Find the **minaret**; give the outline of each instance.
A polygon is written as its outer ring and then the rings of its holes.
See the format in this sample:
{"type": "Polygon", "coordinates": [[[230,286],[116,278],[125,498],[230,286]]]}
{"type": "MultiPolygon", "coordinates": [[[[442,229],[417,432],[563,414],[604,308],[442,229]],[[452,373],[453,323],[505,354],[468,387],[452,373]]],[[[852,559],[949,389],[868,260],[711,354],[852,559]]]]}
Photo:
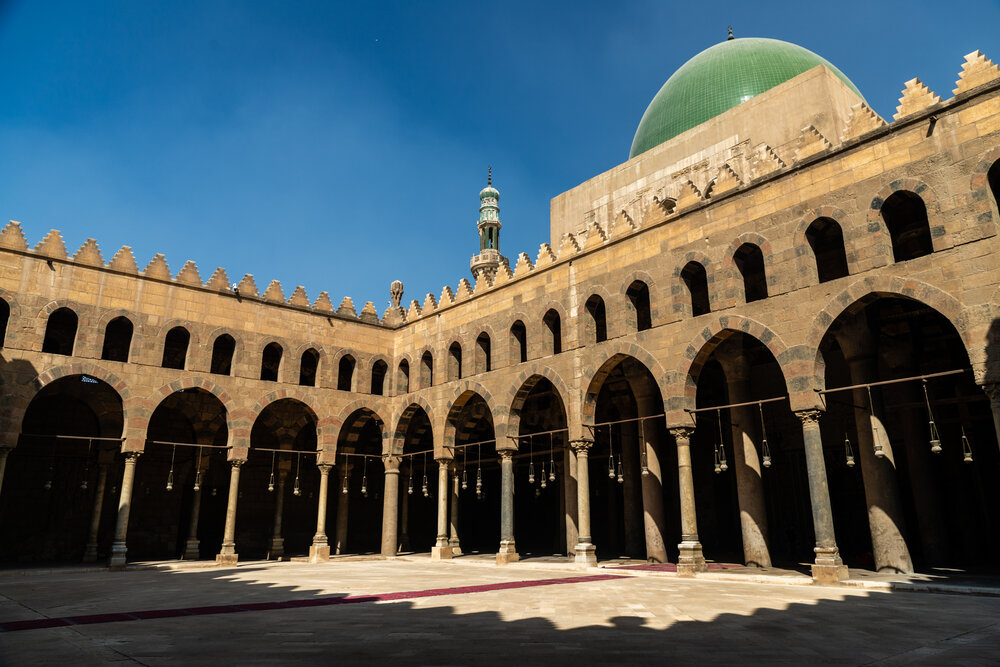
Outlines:
{"type": "Polygon", "coordinates": [[[470,268],[475,280],[479,280],[481,276],[490,282],[494,280],[496,273],[501,265],[509,266],[508,259],[499,253],[499,235],[502,225],[499,219],[499,209],[498,205],[499,193],[492,185],[492,167],[489,167],[487,187],[480,191],[480,215],[478,223],[478,228],[480,243],[480,253],[472,257],[470,264],[470,268]]]}

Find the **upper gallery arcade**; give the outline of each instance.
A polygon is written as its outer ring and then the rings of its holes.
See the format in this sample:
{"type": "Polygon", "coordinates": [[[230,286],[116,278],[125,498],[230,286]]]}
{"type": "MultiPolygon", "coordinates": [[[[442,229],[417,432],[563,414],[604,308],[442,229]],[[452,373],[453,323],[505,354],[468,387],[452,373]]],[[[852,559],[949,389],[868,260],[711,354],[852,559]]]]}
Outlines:
{"type": "Polygon", "coordinates": [[[996,562],[1000,461],[1000,247],[1000,69],[978,51],[967,55],[951,98],[943,99],[914,78],[906,84],[892,123],[878,117],[843,72],[802,47],[770,39],[729,39],[696,55],[671,75],[642,116],[627,161],[552,199],[549,238],[534,257],[501,255],[500,193],[490,179],[480,195],[479,248],[469,265],[475,277],[404,306],[402,283],[390,285],[391,306],[380,316],[370,302],[358,313],[348,297],[336,307],[324,291],[312,302],[300,286],[287,297],[277,280],[261,291],[250,274],[234,285],[221,267],[205,281],[192,261],[174,274],[161,254],[141,269],[127,246],[106,261],[92,239],[71,256],[55,230],[31,248],[17,222],[0,232],[0,524],[3,561],[139,560],[268,558],[431,550],[435,557],[486,551],[505,564],[527,555],[562,553],[585,565],[621,556],[677,563],[681,573],[696,575],[711,561],[764,566],[809,562],[818,581],[838,581],[850,566],[904,572],[940,566],[977,567],[996,562]]]}

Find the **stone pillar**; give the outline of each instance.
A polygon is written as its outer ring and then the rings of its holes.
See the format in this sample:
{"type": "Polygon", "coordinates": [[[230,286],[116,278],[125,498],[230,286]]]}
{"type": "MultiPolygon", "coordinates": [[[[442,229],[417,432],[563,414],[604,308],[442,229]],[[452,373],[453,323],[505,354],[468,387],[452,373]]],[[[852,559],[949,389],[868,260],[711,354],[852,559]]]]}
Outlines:
{"type": "Polygon", "coordinates": [[[230,461],[231,467],[231,473],[226,516],[223,540],[220,552],[216,558],[217,565],[234,566],[238,561],[238,555],[235,548],[235,529],[239,487],[240,468],[245,461],[235,459],[230,461]]]}
{"type": "MultiPolygon", "coordinates": [[[[983,388],[990,399],[992,413],[994,422],[996,439],[998,446],[1000,446],[1000,383],[985,384],[983,388]]],[[[2,484],[2,463],[0,463],[0,484],[2,484]]]]}
{"type": "Polygon", "coordinates": [[[821,413],[818,409],[795,412],[802,424],[811,508],[816,540],[815,553],[815,561],[812,567],[812,576],[816,583],[835,583],[848,578],[848,570],[840,557],[835,537],[831,500],[830,499],[820,427],[818,421],[821,413]]]}
{"type": "Polygon", "coordinates": [[[589,489],[589,451],[593,444],[593,439],[578,439],[570,441],[570,446],[576,455],[578,528],[578,542],[574,550],[575,554],[574,562],[579,566],[585,568],[597,565],[595,546],[591,542],[590,494],[589,489]]]}
{"type": "Polygon", "coordinates": [[[276,501],[272,535],[270,547],[267,558],[280,560],[284,554],[282,531],[283,508],[286,482],[288,471],[279,468],[278,475],[278,479],[276,487],[276,501]]]}
{"type": "Polygon", "coordinates": [[[455,465],[452,472],[451,481],[449,524],[450,530],[449,545],[451,548],[453,556],[458,556],[462,554],[460,546],[459,531],[459,506],[460,480],[461,468],[457,465],[455,465]]]}
{"type": "Polygon", "coordinates": [[[390,455],[382,455],[385,472],[382,532],[381,553],[385,558],[394,557],[397,551],[399,471],[401,457],[390,455]]]}
{"type": "Polygon", "coordinates": [[[327,562],[330,557],[330,548],[325,530],[328,499],[329,473],[331,468],[330,464],[319,464],[320,478],[317,513],[317,526],[309,554],[310,562],[327,562]]]}
{"type": "Polygon", "coordinates": [[[404,552],[409,552],[411,548],[408,530],[409,520],[410,486],[412,479],[413,470],[411,461],[408,468],[407,485],[406,491],[402,494],[400,514],[400,528],[399,551],[404,552]]]}
{"type": "Polygon", "coordinates": [[[500,457],[501,471],[501,536],[500,547],[496,557],[497,565],[504,565],[519,560],[519,555],[516,550],[514,531],[514,483],[513,460],[516,450],[510,449],[502,449],[498,451],[500,457]]]}
{"type": "Polygon", "coordinates": [[[679,550],[678,574],[684,576],[692,576],[707,569],[698,535],[696,508],[690,448],[690,439],[695,431],[692,427],[677,427],[669,429],[676,442],[677,450],[679,494],[681,521],[681,542],[678,546],[679,550]]]}
{"type": "Polygon", "coordinates": [[[96,562],[97,558],[98,540],[98,536],[103,508],[103,504],[109,465],[105,461],[99,464],[99,473],[92,510],[92,515],[89,530],[88,541],[85,547],[83,562],[88,563],[96,562]]]}
{"type": "Polygon", "coordinates": [[[641,480],[646,554],[647,560],[659,563],[667,563],[667,554],[663,536],[665,529],[665,514],[663,502],[662,474],[659,460],[655,425],[650,420],[639,429],[640,469],[643,462],[643,450],[645,454],[645,463],[646,471],[641,473],[641,480]]]}
{"type": "Polygon", "coordinates": [[[639,469],[636,459],[639,452],[639,447],[634,448],[626,446],[626,442],[631,443],[634,439],[632,424],[621,424],[619,428],[619,453],[623,476],[623,481],[620,486],[623,492],[623,505],[622,514],[625,536],[625,547],[624,552],[631,557],[641,557],[645,553],[644,514],[642,505],[644,500],[642,484],[633,473],[639,469]]]}
{"type": "Polygon", "coordinates": [[[125,462],[119,500],[115,531],[109,568],[113,570],[124,570],[126,562],[126,536],[131,503],[132,491],[136,464],[141,452],[137,451],[130,451],[125,454],[125,462]]]}
{"type": "Polygon", "coordinates": [[[436,542],[431,555],[432,559],[448,559],[452,557],[452,551],[449,543],[448,528],[448,517],[449,497],[448,484],[449,474],[448,467],[451,459],[438,458],[438,487],[437,510],[437,531],[436,542]]]}
{"type": "Polygon", "coordinates": [[[563,464],[561,478],[564,511],[566,552],[568,556],[574,556],[574,550],[579,540],[579,536],[577,524],[578,514],[577,479],[577,460],[570,447],[566,446],[562,454],[563,464]]]}
{"type": "MultiPolygon", "coordinates": [[[[192,499],[192,506],[190,519],[188,536],[185,545],[185,549],[182,559],[187,560],[198,560],[200,557],[200,541],[198,537],[198,532],[200,515],[201,495],[201,490],[200,485],[194,489],[192,499]]],[[[195,479],[197,480],[199,471],[196,466],[195,473],[195,479]]]]}
{"type": "Polygon", "coordinates": [[[349,493],[344,493],[343,489],[347,487],[351,468],[351,465],[347,463],[345,456],[345,461],[340,466],[340,481],[338,489],[339,496],[337,508],[335,542],[334,548],[335,554],[340,555],[346,553],[346,543],[348,532],[349,504],[349,493]]]}

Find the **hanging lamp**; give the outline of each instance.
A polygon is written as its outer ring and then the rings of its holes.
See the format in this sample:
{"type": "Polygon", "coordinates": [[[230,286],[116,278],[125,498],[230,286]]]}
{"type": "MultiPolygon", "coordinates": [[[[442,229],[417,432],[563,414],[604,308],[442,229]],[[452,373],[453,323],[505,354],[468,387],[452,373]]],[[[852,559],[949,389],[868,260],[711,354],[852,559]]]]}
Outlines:
{"type": "Polygon", "coordinates": [[[407,476],[407,494],[412,495],[414,490],[413,483],[413,466],[412,457],[411,455],[410,464],[408,467],[407,476]]]}
{"type": "Polygon", "coordinates": [[[461,480],[461,489],[465,491],[468,487],[467,470],[467,451],[468,447],[467,445],[462,448],[463,456],[463,460],[461,480]]]}
{"type": "Polygon", "coordinates": [[[531,435],[529,435],[529,455],[528,478],[528,484],[534,484],[535,480],[535,474],[533,458],[533,439],[531,435]]]}
{"type": "Polygon", "coordinates": [[[866,387],[868,398],[870,418],[873,437],[873,451],[876,457],[883,458],[885,455],[884,449],[879,439],[877,431],[878,430],[874,413],[874,406],[870,390],[870,386],[866,387]]]}
{"type": "Polygon", "coordinates": [[[350,471],[348,461],[350,456],[344,453],[345,461],[344,463],[345,469],[343,477],[342,494],[344,495],[348,494],[349,489],[348,488],[350,471]]]}
{"type": "Polygon", "coordinates": [[[196,464],[196,474],[194,482],[193,489],[196,492],[200,492],[202,477],[202,472],[200,463],[201,461],[202,450],[201,446],[198,446],[198,450],[196,464]]]}
{"type": "Polygon", "coordinates": [[[423,466],[422,489],[422,493],[425,498],[429,496],[428,484],[427,469],[427,457],[425,451],[423,458],[423,466]]]}
{"type": "Polygon", "coordinates": [[[548,475],[549,482],[555,482],[556,476],[554,463],[553,444],[554,435],[551,433],[549,434],[550,446],[550,452],[549,473],[549,477],[548,475]]]}
{"type": "Polygon", "coordinates": [[[170,468],[168,474],[165,489],[169,492],[173,490],[174,466],[174,462],[176,451],[176,445],[174,445],[172,449],[171,461],[170,468]]]}
{"type": "Polygon", "coordinates": [[[846,463],[847,467],[851,468],[855,467],[855,458],[851,442],[849,439],[848,435],[845,431],[845,449],[846,463]]]}
{"type": "Polygon", "coordinates": [[[638,420],[639,426],[639,443],[641,463],[641,475],[647,477],[651,474],[648,465],[648,456],[644,434],[644,419],[640,417],[638,420]]]}
{"type": "Polygon", "coordinates": [[[481,443],[477,450],[477,461],[476,484],[476,492],[477,498],[482,498],[483,494],[483,486],[481,470],[481,443]]]}
{"type": "Polygon", "coordinates": [[[763,403],[758,403],[761,423],[762,435],[762,465],[766,468],[770,468],[772,464],[770,451],[767,438],[763,411],[762,407],[763,403]]]}
{"type": "Polygon", "coordinates": [[[543,490],[547,486],[547,482],[544,459],[543,458],[540,480],[540,486],[543,490]]]}
{"type": "Polygon", "coordinates": [[[274,473],[275,461],[276,452],[272,452],[272,463],[270,475],[267,490],[269,492],[273,492],[275,488],[275,477],[274,473]]]}
{"type": "Polygon", "coordinates": [[[363,474],[362,481],[361,490],[363,497],[367,498],[367,479],[366,475],[367,471],[367,465],[368,455],[362,455],[363,461],[363,474]]]}
{"type": "Polygon", "coordinates": [[[973,455],[970,442],[965,433],[964,426],[961,426],[961,439],[963,455],[963,463],[973,463],[973,455]]]}
{"type": "Polygon", "coordinates": [[[722,431],[721,414],[721,409],[717,409],[717,417],[719,433],[719,436],[717,452],[717,472],[724,472],[728,470],[728,466],[726,456],[722,431]]]}
{"type": "Polygon", "coordinates": [[[931,452],[935,454],[940,454],[942,450],[940,436],[933,415],[930,404],[926,378],[922,378],[922,387],[929,419],[929,441],[931,452]]]}
{"type": "Polygon", "coordinates": [[[301,465],[301,453],[297,454],[296,474],[293,487],[293,496],[301,496],[300,483],[299,485],[300,478],[299,474],[301,465]]]}

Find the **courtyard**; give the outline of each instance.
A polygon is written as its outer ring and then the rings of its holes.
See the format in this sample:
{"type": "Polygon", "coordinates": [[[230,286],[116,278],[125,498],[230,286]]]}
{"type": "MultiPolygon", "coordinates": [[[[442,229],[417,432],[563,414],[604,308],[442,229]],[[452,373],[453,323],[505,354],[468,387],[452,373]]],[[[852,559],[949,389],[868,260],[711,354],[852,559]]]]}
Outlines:
{"type": "Polygon", "coordinates": [[[185,566],[133,567],[122,573],[76,568],[8,572],[0,577],[0,665],[106,664],[291,664],[308,661],[387,664],[606,663],[735,664],[994,664],[1000,650],[1000,591],[983,587],[975,595],[922,592],[893,592],[846,586],[828,587],[804,584],[791,573],[777,573],[771,577],[712,571],[695,579],[615,566],[575,570],[562,563],[539,561],[501,568],[473,557],[443,562],[417,556],[389,560],[345,560],[331,563],[247,562],[233,568],[185,566]]]}

